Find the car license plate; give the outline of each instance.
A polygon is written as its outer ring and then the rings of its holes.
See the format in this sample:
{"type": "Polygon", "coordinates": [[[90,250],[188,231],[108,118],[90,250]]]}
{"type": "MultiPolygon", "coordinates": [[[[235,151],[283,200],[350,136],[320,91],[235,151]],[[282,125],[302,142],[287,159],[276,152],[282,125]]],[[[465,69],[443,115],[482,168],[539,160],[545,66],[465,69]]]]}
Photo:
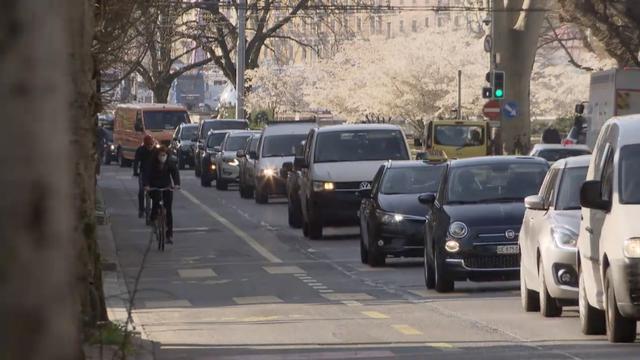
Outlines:
{"type": "Polygon", "coordinates": [[[516,254],[520,253],[520,250],[519,245],[503,245],[501,246],[497,246],[497,254],[516,254]]]}

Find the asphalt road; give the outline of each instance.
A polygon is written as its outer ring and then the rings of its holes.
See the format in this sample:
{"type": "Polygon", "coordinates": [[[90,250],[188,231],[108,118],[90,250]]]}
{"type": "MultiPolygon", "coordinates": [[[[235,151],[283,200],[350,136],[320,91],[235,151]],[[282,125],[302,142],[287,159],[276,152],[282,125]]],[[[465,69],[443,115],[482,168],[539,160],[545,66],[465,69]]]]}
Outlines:
{"type": "Polygon", "coordinates": [[[561,318],[545,319],[536,313],[524,313],[520,307],[518,282],[480,283],[456,283],[456,292],[444,295],[425,290],[420,259],[392,259],[385,268],[373,269],[359,263],[358,228],[327,229],[324,240],[306,240],[300,231],[287,227],[286,199],[271,199],[267,206],[240,198],[236,186],[227,191],[201,187],[190,169],[181,172],[182,190],[174,195],[175,244],[162,254],[153,245],[149,252],[149,230],[137,216],[136,202],[137,180],[131,177],[131,168],[123,169],[116,166],[105,166],[99,184],[109,210],[120,263],[130,292],[134,290],[136,276],[147,253],[136,294],[135,313],[138,324],[151,339],[157,342],[156,355],[157,359],[373,359],[377,358],[484,359],[638,359],[640,344],[610,345],[603,336],[584,336],[580,333],[577,308],[567,308],[561,318]]]}

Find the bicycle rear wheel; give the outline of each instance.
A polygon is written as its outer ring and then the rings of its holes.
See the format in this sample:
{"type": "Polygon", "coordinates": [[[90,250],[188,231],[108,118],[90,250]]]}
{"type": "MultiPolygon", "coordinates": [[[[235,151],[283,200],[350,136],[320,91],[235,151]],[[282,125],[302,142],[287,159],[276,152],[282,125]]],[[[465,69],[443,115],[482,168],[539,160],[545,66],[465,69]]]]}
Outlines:
{"type": "Polygon", "coordinates": [[[149,193],[145,194],[145,207],[144,211],[145,215],[145,219],[146,225],[151,225],[151,199],[149,193]]]}

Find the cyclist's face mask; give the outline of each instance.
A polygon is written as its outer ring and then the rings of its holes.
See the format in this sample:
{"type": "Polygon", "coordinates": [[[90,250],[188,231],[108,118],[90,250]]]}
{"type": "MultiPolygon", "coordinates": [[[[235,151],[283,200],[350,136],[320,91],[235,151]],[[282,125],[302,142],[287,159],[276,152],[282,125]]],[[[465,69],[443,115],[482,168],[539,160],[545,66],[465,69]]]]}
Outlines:
{"type": "Polygon", "coordinates": [[[163,153],[162,153],[160,154],[159,154],[158,158],[160,162],[161,163],[165,163],[167,159],[167,154],[163,153]]]}

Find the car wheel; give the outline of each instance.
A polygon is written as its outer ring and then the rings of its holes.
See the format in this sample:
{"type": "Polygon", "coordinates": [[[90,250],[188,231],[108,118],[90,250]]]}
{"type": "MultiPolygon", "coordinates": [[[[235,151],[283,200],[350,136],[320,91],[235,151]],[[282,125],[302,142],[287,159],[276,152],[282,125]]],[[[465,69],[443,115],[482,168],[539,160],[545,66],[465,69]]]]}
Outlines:
{"type": "Polygon", "coordinates": [[[195,175],[196,177],[200,177],[201,175],[201,162],[199,163],[195,163],[194,168],[195,175]]]}
{"type": "Polygon", "coordinates": [[[605,308],[606,328],[608,340],[613,343],[627,343],[634,342],[636,338],[637,320],[623,317],[618,308],[613,285],[612,286],[613,280],[610,269],[607,269],[605,279],[605,308]]]}
{"type": "MultiPolygon", "coordinates": [[[[366,240],[368,244],[368,265],[372,267],[380,267],[385,265],[386,261],[386,256],[377,245],[377,240],[375,234],[376,233],[372,234],[367,227],[366,232],[365,242],[366,240]]],[[[366,222],[364,225],[366,226],[366,222]]]]}
{"type": "MultiPolygon", "coordinates": [[[[315,214],[315,212],[310,209],[308,212],[309,218],[307,222],[307,227],[308,237],[311,239],[321,239],[323,230],[322,225],[320,221],[315,214]]],[[[369,258],[371,255],[369,253],[369,258]]]]}
{"type": "Polygon", "coordinates": [[[521,302],[524,312],[535,312],[540,310],[540,306],[539,297],[535,291],[529,289],[526,283],[526,279],[524,273],[524,267],[521,259],[520,270],[520,288],[521,302]]]}
{"type": "Polygon", "coordinates": [[[427,289],[434,289],[435,287],[435,270],[433,265],[427,253],[427,247],[425,243],[424,250],[424,268],[423,266],[425,283],[427,289]]]}
{"type": "Polygon", "coordinates": [[[360,259],[362,264],[367,264],[368,262],[368,252],[365,246],[364,240],[365,242],[365,240],[362,228],[362,225],[360,225],[361,229],[360,234],[360,259]]]}
{"type": "Polygon", "coordinates": [[[300,205],[296,206],[295,202],[293,199],[289,199],[288,204],[288,222],[291,228],[300,228],[302,225],[302,221],[301,217],[300,210],[299,211],[300,205]]]}
{"type": "Polygon", "coordinates": [[[117,159],[120,167],[123,168],[127,166],[126,164],[126,160],[123,157],[121,150],[118,150],[117,155],[117,159]]]}
{"type": "Polygon", "coordinates": [[[605,334],[606,330],[605,321],[605,315],[603,311],[591,306],[588,301],[584,281],[584,274],[579,269],[579,313],[582,333],[586,335],[598,335],[605,334]]]}
{"type": "Polygon", "coordinates": [[[255,190],[255,202],[259,204],[264,204],[268,203],[268,194],[260,187],[256,187],[255,190]]]}
{"type": "Polygon", "coordinates": [[[212,182],[212,181],[208,175],[204,174],[202,174],[200,178],[201,186],[206,187],[210,187],[212,182]]]}
{"type": "Polygon", "coordinates": [[[111,154],[109,150],[105,150],[103,153],[103,164],[106,165],[110,165],[111,161],[112,161],[111,156],[111,154]]]}
{"type": "Polygon", "coordinates": [[[539,290],[539,301],[540,313],[545,317],[557,317],[561,315],[563,310],[561,306],[559,306],[555,298],[554,298],[549,294],[545,279],[542,261],[539,261],[538,270],[538,275],[540,287],[539,290]]]}
{"type": "Polygon", "coordinates": [[[441,258],[437,249],[435,252],[435,262],[434,266],[435,272],[435,290],[440,293],[445,293],[454,291],[454,282],[449,276],[446,272],[445,267],[445,263],[441,258]]]}
{"type": "Polygon", "coordinates": [[[227,181],[219,177],[218,177],[216,181],[216,189],[219,190],[223,191],[228,189],[228,185],[227,181]]]}

